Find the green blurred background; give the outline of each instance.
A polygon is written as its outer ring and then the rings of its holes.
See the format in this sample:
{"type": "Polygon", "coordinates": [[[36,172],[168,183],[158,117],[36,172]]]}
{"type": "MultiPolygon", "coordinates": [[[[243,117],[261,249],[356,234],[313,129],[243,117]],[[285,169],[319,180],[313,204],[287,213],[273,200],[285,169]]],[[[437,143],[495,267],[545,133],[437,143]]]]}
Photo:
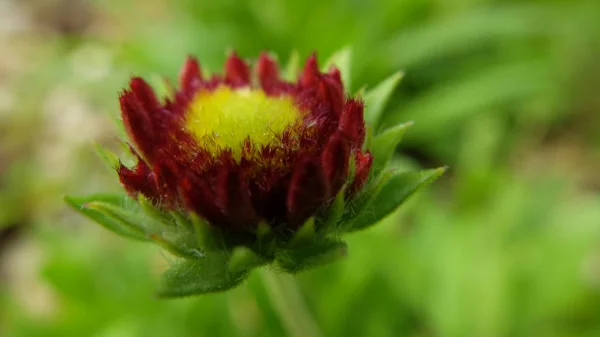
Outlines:
{"type": "Polygon", "coordinates": [[[125,0],[0,0],[0,336],[454,336],[600,336],[600,0],[307,0],[301,1],[265,0],[125,0]],[[93,152],[93,142],[116,148],[118,132],[112,120],[118,113],[117,95],[132,74],[142,75],[158,84],[163,76],[175,78],[186,54],[196,54],[205,68],[219,72],[227,50],[236,49],[243,57],[254,57],[262,50],[274,51],[284,62],[295,49],[304,57],[315,49],[323,60],[344,46],[352,49],[351,91],[373,86],[398,69],[407,72],[376,130],[407,120],[415,120],[393,163],[402,169],[430,168],[448,164],[452,170],[375,228],[349,236],[349,256],[345,260],[291,278],[268,272],[255,272],[246,283],[228,293],[178,300],[158,300],[153,293],[157,277],[171,259],[156,248],[117,237],[66,208],[62,195],[118,190],[118,183],[93,152]]]}

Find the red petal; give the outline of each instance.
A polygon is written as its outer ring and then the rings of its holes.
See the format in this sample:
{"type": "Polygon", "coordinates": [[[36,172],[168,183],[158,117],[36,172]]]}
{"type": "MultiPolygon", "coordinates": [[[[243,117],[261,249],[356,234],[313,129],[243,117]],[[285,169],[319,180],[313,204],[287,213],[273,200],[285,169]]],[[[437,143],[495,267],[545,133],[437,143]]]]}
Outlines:
{"type": "Polygon", "coordinates": [[[264,52],[260,54],[257,65],[257,71],[260,84],[264,91],[268,93],[273,93],[277,87],[279,83],[279,71],[276,62],[265,53],[264,52]]]}
{"type": "Polygon", "coordinates": [[[189,56],[187,59],[185,64],[181,71],[179,78],[179,84],[181,89],[185,94],[187,96],[191,98],[191,95],[200,87],[202,80],[202,76],[200,67],[198,62],[196,58],[189,56]]]}
{"type": "Polygon", "coordinates": [[[239,58],[234,51],[229,57],[226,62],[225,69],[225,79],[226,83],[233,87],[239,87],[248,85],[250,82],[250,73],[248,65],[240,58],[239,58]]]}
{"type": "Polygon", "coordinates": [[[318,65],[316,57],[316,53],[313,53],[307,60],[301,77],[299,81],[299,84],[306,87],[316,86],[318,83],[321,76],[318,65]]]}
{"type": "Polygon", "coordinates": [[[180,184],[180,192],[187,207],[210,223],[217,226],[224,223],[222,214],[215,201],[216,201],[215,194],[206,182],[192,173],[188,173],[187,177],[182,180],[180,184]]]}
{"type": "Polygon", "coordinates": [[[325,203],[329,195],[329,186],[322,167],[320,163],[310,158],[305,158],[296,168],[291,179],[287,196],[287,200],[288,222],[291,227],[299,226],[318,210],[317,209],[325,203]]]}
{"type": "Polygon", "coordinates": [[[159,197],[158,186],[156,185],[155,176],[146,163],[138,157],[138,161],[133,170],[125,167],[121,162],[117,170],[121,184],[125,187],[126,191],[134,198],[139,192],[146,197],[154,201],[158,201],[159,197]]]}
{"type": "Polygon", "coordinates": [[[136,77],[131,80],[130,86],[132,91],[144,109],[150,113],[155,113],[161,110],[162,107],[155,94],[152,88],[141,78],[136,77]]]}
{"type": "Polygon", "coordinates": [[[146,159],[151,161],[153,160],[154,144],[154,132],[151,117],[151,112],[144,108],[144,107],[132,91],[125,91],[120,97],[120,106],[124,125],[127,132],[143,155],[146,159]]]}
{"type": "Polygon", "coordinates": [[[342,86],[333,78],[328,75],[326,75],[321,78],[318,89],[318,95],[320,99],[330,104],[336,116],[340,116],[344,107],[344,94],[342,86]]]}
{"type": "Polygon", "coordinates": [[[248,187],[240,171],[235,169],[223,169],[219,174],[217,181],[216,201],[227,221],[229,226],[234,229],[251,228],[255,226],[258,220],[257,215],[252,204],[248,187]]]}
{"type": "Polygon", "coordinates": [[[344,184],[348,173],[350,153],[350,149],[344,137],[338,134],[334,134],[330,139],[322,154],[322,163],[325,175],[331,186],[331,193],[330,197],[334,196],[344,184]]]}
{"type": "Polygon", "coordinates": [[[340,70],[336,67],[335,66],[331,68],[329,72],[329,76],[335,80],[339,85],[343,87],[343,83],[341,78],[341,74],[340,70]]]}
{"type": "Polygon", "coordinates": [[[370,152],[362,153],[357,151],[355,161],[356,159],[356,171],[354,180],[349,190],[349,194],[353,194],[361,189],[364,185],[368,179],[371,166],[373,161],[373,157],[370,152]]]}
{"type": "Polygon", "coordinates": [[[363,113],[363,103],[356,100],[348,100],[345,105],[340,119],[339,126],[340,131],[351,141],[351,146],[353,149],[360,148],[363,143],[365,135],[365,125],[363,113]]]}

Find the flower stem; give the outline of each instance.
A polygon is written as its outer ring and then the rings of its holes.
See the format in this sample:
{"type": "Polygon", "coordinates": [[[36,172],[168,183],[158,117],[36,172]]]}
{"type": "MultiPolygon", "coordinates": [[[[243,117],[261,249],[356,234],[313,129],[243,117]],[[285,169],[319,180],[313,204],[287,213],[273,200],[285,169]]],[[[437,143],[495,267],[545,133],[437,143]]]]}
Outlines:
{"type": "Polygon", "coordinates": [[[293,277],[283,274],[279,274],[271,270],[263,269],[260,274],[263,280],[269,298],[274,309],[278,315],[289,337],[318,337],[322,336],[318,326],[308,309],[293,277]]]}

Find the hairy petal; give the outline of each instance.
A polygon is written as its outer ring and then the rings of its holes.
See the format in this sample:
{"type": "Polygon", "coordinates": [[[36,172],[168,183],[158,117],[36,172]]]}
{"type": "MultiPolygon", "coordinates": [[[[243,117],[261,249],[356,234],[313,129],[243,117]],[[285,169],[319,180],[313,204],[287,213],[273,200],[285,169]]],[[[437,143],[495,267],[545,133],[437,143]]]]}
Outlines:
{"type": "Polygon", "coordinates": [[[347,142],[343,136],[339,134],[334,134],[331,138],[323,151],[321,159],[326,179],[329,181],[331,187],[330,196],[331,197],[335,196],[344,183],[347,177],[349,166],[350,152],[350,148],[347,142]]]}
{"type": "Polygon", "coordinates": [[[317,53],[313,53],[307,60],[301,77],[300,76],[299,83],[300,85],[306,87],[311,87],[316,86],[319,82],[321,75],[317,61],[316,54],[317,53]]]}
{"type": "Polygon", "coordinates": [[[279,72],[277,64],[273,59],[264,52],[260,54],[256,68],[257,73],[260,84],[262,88],[267,94],[271,94],[275,93],[280,84],[279,76],[279,72]]]}
{"type": "Polygon", "coordinates": [[[363,143],[365,135],[365,124],[363,114],[364,107],[362,102],[352,99],[346,102],[340,119],[339,126],[340,131],[350,140],[352,149],[359,149],[363,143]]]}
{"type": "Polygon", "coordinates": [[[196,58],[189,56],[186,61],[185,64],[180,73],[179,80],[179,84],[182,92],[190,99],[197,89],[201,87],[202,81],[202,75],[200,66],[196,58]]]}
{"type": "Polygon", "coordinates": [[[228,223],[228,225],[234,229],[243,229],[238,227],[253,228],[259,220],[252,204],[248,187],[240,170],[235,168],[230,168],[221,171],[217,179],[216,202],[228,223]]]}
{"type": "Polygon", "coordinates": [[[229,85],[234,88],[239,87],[246,86],[250,84],[250,71],[248,66],[234,51],[228,58],[226,62],[225,69],[225,82],[229,85]]]}
{"type": "Polygon", "coordinates": [[[329,190],[330,188],[325,176],[325,173],[320,163],[311,158],[307,157],[302,159],[292,175],[287,196],[287,200],[288,222],[291,227],[296,227],[300,225],[312,215],[327,200],[330,194],[329,190]]]}
{"type": "Polygon", "coordinates": [[[155,142],[155,126],[152,122],[151,116],[151,112],[144,108],[144,107],[135,94],[131,91],[125,91],[120,97],[120,107],[121,107],[123,123],[127,132],[130,136],[138,149],[147,160],[152,161],[154,156],[155,142]]]}
{"type": "Polygon", "coordinates": [[[158,201],[160,195],[158,191],[158,187],[156,183],[155,176],[146,163],[139,157],[136,166],[131,170],[119,162],[119,167],[116,169],[121,183],[125,188],[129,195],[134,197],[139,193],[154,201],[158,201]]]}
{"type": "Polygon", "coordinates": [[[189,172],[186,177],[183,178],[179,186],[180,192],[184,200],[186,207],[205,219],[212,224],[218,226],[224,224],[224,218],[216,202],[215,192],[210,187],[207,181],[197,176],[191,172],[189,172]]]}
{"type": "Polygon", "coordinates": [[[373,161],[373,155],[369,152],[363,153],[357,152],[355,157],[356,165],[356,171],[354,179],[350,187],[349,192],[350,195],[360,190],[364,185],[368,179],[371,166],[373,161]]]}

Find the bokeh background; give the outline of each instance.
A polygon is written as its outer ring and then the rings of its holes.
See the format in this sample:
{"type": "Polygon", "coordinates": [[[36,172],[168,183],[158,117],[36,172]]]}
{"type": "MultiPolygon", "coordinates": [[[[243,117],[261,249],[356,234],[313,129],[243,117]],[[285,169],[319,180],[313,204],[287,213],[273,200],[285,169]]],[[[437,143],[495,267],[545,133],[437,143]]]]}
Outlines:
{"type": "Polygon", "coordinates": [[[0,0],[0,336],[434,336],[600,336],[600,1],[588,0],[249,0],[95,0],[0,0]],[[352,48],[351,90],[373,86],[399,69],[407,73],[391,100],[378,131],[402,121],[415,120],[393,162],[403,170],[450,165],[450,171],[377,227],[350,236],[348,259],[290,278],[256,271],[245,284],[228,293],[178,300],[158,300],[153,293],[157,277],[171,259],[156,248],[117,237],[66,208],[62,195],[118,190],[116,179],[93,153],[93,142],[116,148],[119,131],[112,119],[118,115],[117,94],[133,73],[159,84],[163,76],[175,78],[186,54],[196,54],[206,68],[219,72],[227,50],[236,49],[243,57],[254,57],[262,50],[274,51],[284,62],[295,49],[303,57],[316,50],[322,61],[341,47],[352,48]]]}

